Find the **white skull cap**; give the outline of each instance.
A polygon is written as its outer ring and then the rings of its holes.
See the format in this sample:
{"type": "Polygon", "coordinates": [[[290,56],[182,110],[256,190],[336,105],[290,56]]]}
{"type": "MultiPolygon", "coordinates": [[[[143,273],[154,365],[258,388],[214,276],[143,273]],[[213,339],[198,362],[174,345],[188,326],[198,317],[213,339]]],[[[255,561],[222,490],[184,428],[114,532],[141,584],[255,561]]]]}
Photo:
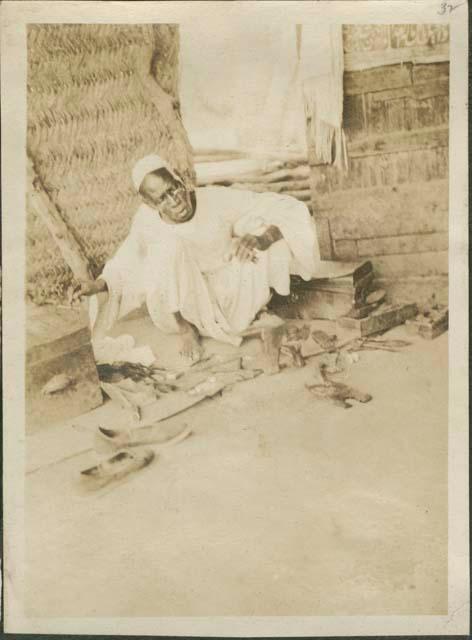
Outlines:
{"type": "Polygon", "coordinates": [[[136,163],[132,171],[132,177],[135,188],[138,191],[144,179],[147,174],[162,168],[166,169],[174,178],[182,183],[181,179],[158,154],[152,154],[144,157],[136,163]]]}

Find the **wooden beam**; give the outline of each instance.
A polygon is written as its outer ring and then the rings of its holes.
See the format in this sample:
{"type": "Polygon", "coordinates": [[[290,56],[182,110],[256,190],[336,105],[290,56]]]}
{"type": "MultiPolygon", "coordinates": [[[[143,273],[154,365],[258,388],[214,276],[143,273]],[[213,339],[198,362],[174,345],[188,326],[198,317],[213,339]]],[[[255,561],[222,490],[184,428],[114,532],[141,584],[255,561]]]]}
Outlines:
{"type": "Polygon", "coordinates": [[[378,154],[395,153],[401,151],[410,151],[414,149],[426,148],[443,147],[448,146],[449,134],[449,127],[429,127],[424,129],[418,129],[414,131],[403,131],[362,138],[357,138],[356,141],[348,142],[348,153],[349,157],[355,157],[378,154]]]}
{"type": "Polygon", "coordinates": [[[255,182],[249,181],[247,182],[239,180],[231,185],[233,188],[246,189],[261,192],[285,193],[287,192],[291,193],[310,194],[310,182],[308,178],[306,180],[294,181],[272,182],[255,182]]]}
{"type": "Polygon", "coordinates": [[[380,277],[425,276],[448,275],[448,251],[435,251],[429,252],[409,254],[396,254],[381,256],[377,256],[372,259],[376,273],[380,277]]]}
{"type": "Polygon", "coordinates": [[[68,226],[61,213],[46,192],[42,183],[34,168],[32,160],[28,157],[27,169],[28,177],[28,186],[27,199],[28,205],[31,209],[44,223],[53,237],[65,261],[71,269],[75,277],[80,280],[94,279],[89,262],[82,248],[79,244],[72,230],[68,226]]]}
{"type": "Polygon", "coordinates": [[[447,251],[448,247],[448,232],[434,232],[432,233],[422,233],[394,236],[363,239],[357,239],[358,253],[359,257],[370,257],[380,255],[416,254],[447,251]]]}
{"type": "Polygon", "coordinates": [[[314,199],[314,206],[320,216],[329,217],[334,240],[360,238],[365,239],[380,236],[392,236],[410,234],[444,232],[448,232],[448,179],[442,179],[426,182],[406,183],[397,186],[393,190],[391,186],[338,190],[324,195],[318,194],[314,199]]]}
{"type": "Polygon", "coordinates": [[[441,62],[429,64],[415,64],[413,67],[413,73],[412,75],[414,84],[421,84],[436,80],[449,80],[449,61],[446,62],[441,62]]]}
{"type": "Polygon", "coordinates": [[[403,65],[395,65],[379,67],[358,71],[346,71],[344,74],[344,91],[346,95],[354,95],[409,86],[412,84],[411,63],[403,65]]]}
{"type": "Polygon", "coordinates": [[[316,104],[312,103],[304,110],[308,114],[306,120],[306,137],[308,161],[310,169],[310,183],[311,209],[317,232],[318,242],[321,260],[330,260],[334,259],[334,251],[329,218],[325,215],[322,215],[317,205],[317,201],[318,193],[324,191],[326,184],[326,179],[325,172],[331,173],[339,171],[335,167],[322,163],[316,148],[314,137],[314,121],[316,117],[316,104]]]}
{"type": "Polygon", "coordinates": [[[151,75],[148,62],[139,50],[134,55],[134,66],[138,78],[143,88],[149,97],[154,103],[163,120],[168,126],[168,149],[162,151],[162,157],[173,165],[173,169],[182,171],[185,166],[188,170],[188,174],[184,179],[191,187],[197,183],[193,161],[193,154],[189,139],[181,118],[179,102],[170,94],[162,88],[156,78],[151,75]]]}
{"type": "Polygon", "coordinates": [[[432,51],[427,47],[414,47],[389,49],[382,51],[355,51],[345,54],[344,59],[344,65],[345,69],[350,71],[363,70],[387,65],[400,64],[404,64],[410,62],[416,64],[441,63],[449,61],[449,43],[443,43],[436,46],[432,51]]]}
{"type": "Polygon", "coordinates": [[[399,87],[371,92],[371,100],[375,102],[383,102],[405,98],[416,100],[424,100],[438,96],[449,96],[449,78],[442,78],[440,79],[432,79],[422,83],[417,83],[410,86],[399,87]]]}

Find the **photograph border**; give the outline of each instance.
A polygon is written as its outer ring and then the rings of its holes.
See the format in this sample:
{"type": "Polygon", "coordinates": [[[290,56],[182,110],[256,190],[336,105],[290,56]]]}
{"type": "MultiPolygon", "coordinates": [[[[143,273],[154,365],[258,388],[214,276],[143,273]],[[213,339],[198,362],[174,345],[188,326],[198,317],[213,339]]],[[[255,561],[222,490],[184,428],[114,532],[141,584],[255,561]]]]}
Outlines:
{"type": "Polygon", "coordinates": [[[9,633],[202,636],[257,637],[411,635],[466,635],[469,631],[469,592],[468,345],[468,7],[465,2],[441,15],[443,3],[439,0],[417,2],[413,0],[321,1],[313,3],[295,1],[199,2],[17,2],[9,0],[1,6],[2,201],[3,321],[4,582],[4,632],[9,633]],[[301,23],[312,20],[341,23],[449,23],[451,31],[450,49],[449,228],[449,363],[449,377],[448,518],[449,526],[448,549],[448,616],[322,616],[288,617],[89,618],[28,619],[22,608],[24,554],[24,449],[25,325],[24,280],[25,250],[26,110],[26,24],[33,23],[100,22],[105,23],[190,22],[197,17],[208,20],[246,20],[250,12],[252,18],[301,23]]]}

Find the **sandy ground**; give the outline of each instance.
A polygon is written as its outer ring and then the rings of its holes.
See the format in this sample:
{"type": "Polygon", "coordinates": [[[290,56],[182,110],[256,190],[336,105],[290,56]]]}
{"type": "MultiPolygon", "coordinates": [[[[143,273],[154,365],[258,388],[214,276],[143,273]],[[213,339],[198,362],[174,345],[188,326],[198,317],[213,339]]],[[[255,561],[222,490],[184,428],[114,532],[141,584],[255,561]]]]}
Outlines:
{"type": "MultiPolygon", "coordinates": [[[[174,447],[163,450],[151,465],[108,492],[83,497],[77,489],[79,471],[95,461],[91,451],[43,467],[69,451],[82,449],[89,434],[77,434],[67,425],[54,426],[28,438],[28,461],[33,472],[26,476],[27,552],[26,615],[44,617],[258,615],[445,614],[447,605],[447,333],[431,343],[420,339],[400,353],[364,352],[348,373],[349,382],[374,395],[371,403],[344,410],[314,398],[303,386],[313,378],[314,360],[303,369],[290,369],[270,378],[262,376],[238,385],[161,424],[165,430],[191,425],[194,435],[174,447]]],[[[130,320],[124,330],[140,336],[140,342],[149,342],[163,362],[175,352],[175,343],[157,335],[149,320],[130,320]]],[[[80,419],[88,423],[119,420],[109,405],[80,419]]],[[[403,326],[389,333],[388,337],[406,337],[403,326]]],[[[256,352],[259,343],[253,340],[246,348],[256,352]]]]}

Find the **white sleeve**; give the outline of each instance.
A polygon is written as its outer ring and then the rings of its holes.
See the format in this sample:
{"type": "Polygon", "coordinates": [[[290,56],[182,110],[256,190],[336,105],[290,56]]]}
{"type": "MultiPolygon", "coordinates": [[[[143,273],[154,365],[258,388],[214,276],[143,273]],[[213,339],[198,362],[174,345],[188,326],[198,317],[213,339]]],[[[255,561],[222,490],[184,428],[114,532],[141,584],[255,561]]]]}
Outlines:
{"type": "Polygon", "coordinates": [[[271,193],[257,193],[249,191],[233,189],[235,206],[239,208],[240,215],[236,218],[233,228],[235,235],[244,235],[244,233],[255,233],[259,224],[277,226],[288,245],[294,257],[300,264],[308,277],[313,277],[320,259],[319,247],[315,224],[306,205],[302,202],[290,196],[271,193]]]}
{"type": "Polygon", "coordinates": [[[123,283],[128,280],[129,275],[143,255],[143,244],[140,226],[140,219],[139,214],[136,214],[127,237],[125,239],[111,259],[107,261],[100,277],[106,281],[109,293],[112,294],[121,295],[123,283]]]}

